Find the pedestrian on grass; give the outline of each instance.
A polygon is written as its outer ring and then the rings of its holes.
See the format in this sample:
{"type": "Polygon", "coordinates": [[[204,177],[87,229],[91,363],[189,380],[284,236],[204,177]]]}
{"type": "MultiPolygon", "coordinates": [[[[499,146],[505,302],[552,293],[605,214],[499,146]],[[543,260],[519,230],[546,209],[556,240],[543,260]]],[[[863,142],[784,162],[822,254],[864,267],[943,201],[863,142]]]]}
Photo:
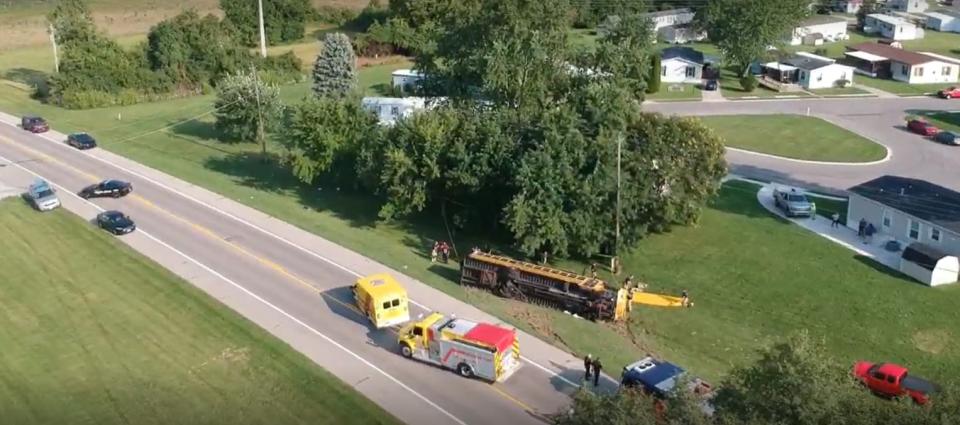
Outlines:
{"type": "Polygon", "coordinates": [[[431,263],[435,263],[437,260],[439,253],[440,245],[439,241],[435,241],[432,248],[431,253],[431,263]]]}
{"type": "Polygon", "coordinates": [[[602,364],[599,357],[592,361],[593,367],[593,371],[594,387],[598,386],[600,376],[602,368],[602,364]]]}
{"type": "Polygon", "coordinates": [[[446,241],[444,241],[440,243],[440,252],[441,258],[443,263],[446,264],[448,263],[449,255],[449,250],[450,250],[449,246],[446,241]]]}
{"type": "Polygon", "coordinates": [[[688,292],[685,288],[681,294],[681,305],[684,307],[690,307],[692,306],[692,302],[690,300],[688,292]]]}
{"type": "Polygon", "coordinates": [[[594,279],[597,279],[598,277],[597,268],[597,264],[595,263],[591,263],[590,268],[591,277],[594,279]]]}
{"type": "Polygon", "coordinates": [[[832,220],[831,225],[832,228],[838,228],[840,224],[840,216],[838,212],[834,212],[831,217],[832,220]]]}
{"type": "Polygon", "coordinates": [[[542,263],[543,265],[547,265],[548,263],[548,253],[545,249],[542,253],[542,263]]]}
{"type": "Polygon", "coordinates": [[[584,381],[587,382],[590,380],[591,372],[593,365],[593,360],[591,354],[587,354],[584,358],[584,381]]]}

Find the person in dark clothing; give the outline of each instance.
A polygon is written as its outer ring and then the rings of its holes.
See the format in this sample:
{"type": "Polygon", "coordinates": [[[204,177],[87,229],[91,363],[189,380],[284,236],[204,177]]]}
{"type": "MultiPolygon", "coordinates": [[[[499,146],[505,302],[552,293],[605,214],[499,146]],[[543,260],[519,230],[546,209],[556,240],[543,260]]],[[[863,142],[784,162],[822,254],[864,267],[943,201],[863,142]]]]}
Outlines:
{"type": "Polygon", "coordinates": [[[584,381],[587,382],[590,380],[591,372],[593,365],[593,360],[591,354],[587,354],[584,358],[584,381]]]}
{"type": "Polygon", "coordinates": [[[866,220],[862,217],[858,224],[858,235],[861,239],[865,237],[865,232],[867,224],[866,220]]]}
{"type": "Polygon", "coordinates": [[[593,363],[593,371],[594,387],[598,386],[600,376],[602,368],[602,364],[599,358],[594,359],[592,365],[593,363]]]}
{"type": "Polygon", "coordinates": [[[868,223],[865,229],[865,238],[866,236],[864,243],[868,244],[872,242],[872,238],[875,233],[876,233],[876,229],[873,225],[872,223],[868,223]]]}
{"type": "Polygon", "coordinates": [[[440,243],[440,250],[442,262],[445,264],[448,263],[449,256],[449,252],[450,248],[446,241],[440,243]]]}

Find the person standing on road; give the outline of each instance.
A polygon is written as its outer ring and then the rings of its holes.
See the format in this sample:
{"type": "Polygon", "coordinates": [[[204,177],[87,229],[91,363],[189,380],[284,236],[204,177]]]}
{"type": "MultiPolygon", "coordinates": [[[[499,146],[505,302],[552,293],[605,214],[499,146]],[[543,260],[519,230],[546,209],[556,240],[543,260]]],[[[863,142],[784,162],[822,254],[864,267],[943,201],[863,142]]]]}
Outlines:
{"type": "Polygon", "coordinates": [[[593,365],[593,360],[591,354],[587,354],[584,358],[584,381],[589,382],[593,365]]]}
{"type": "Polygon", "coordinates": [[[602,364],[599,357],[593,360],[593,371],[594,387],[598,386],[599,380],[600,375],[602,370],[602,364]]]}

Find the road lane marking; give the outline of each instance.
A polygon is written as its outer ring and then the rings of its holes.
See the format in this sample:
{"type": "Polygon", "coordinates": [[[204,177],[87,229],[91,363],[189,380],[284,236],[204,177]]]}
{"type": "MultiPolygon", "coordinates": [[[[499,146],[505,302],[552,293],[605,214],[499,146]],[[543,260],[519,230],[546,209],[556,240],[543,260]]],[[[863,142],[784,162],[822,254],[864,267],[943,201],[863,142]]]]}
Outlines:
{"type": "MultiPolygon", "coordinates": [[[[188,226],[214,241],[220,242],[232,248],[238,252],[255,260],[293,281],[325,298],[338,304],[357,314],[364,320],[367,316],[354,305],[345,302],[323,291],[315,285],[291,272],[282,266],[268,259],[254,253],[218,235],[210,229],[195,223],[153,203],[140,195],[134,193],[128,196],[146,206],[188,226]]],[[[95,181],[101,181],[100,177],[86,172],[64,162],[32,149],[13,144],[16,147],[33,152],[51,163],[58,164],[77,173],[88,177],[95,181]]],[[[490,388],[501,396],[523,409],[533,414],[539,414],[537,411],[515,397],[491,385],[490,388]]],[[[100,211],[105,211],[101,207],[71,192],[70,194],[95,206],[100,211]]],[[[386,329],[394,334],[398,335],[399,330],[393,327],[386,329]]],[[[0,137],[2,141],[12,144],[7,138],[0,137]]],[[[166,242],[156,241],[162,245],[167,246],[166,242]]],[[[65,191],[70,192],[61,186],[57,185],[65,191]]]]}
{"type": "MultiPolygon", "coordinates": [[[[111,162],[85,151],[75,149],[67,145],[61,140],[57,140],[45,134],[32,134],[73,152],[81,154],[130,174],[138,177],[170,192],[201,205],[209,209],[276,239],[292,247],[316,258],[359,278],[363,275],[322,255],[235,215],[180,191],[165,184],[140,173],[111,162]]],[[[564,377],[558,373],[522,355],[521,359],[575,389],[580,387],[580,385],[564,377]]],[[[409,302],[428,311],[435,310],[412,299],[408,299],[409,302]]],[[[272,219],[282,221],[254,208],[244,205],[259,212],[272,219]]],[[[8,125],[17,129],[16,125],[4,121],[8,125]]]]}
{"type": "MultiPolygon", "coordinates": [[[[287,312],[239,284],[201,262],[186,254],[144,230],[140,228],[139,232],[150,239],[238,289],[323,339],[377,372],[423,401],[460,425],[467,425],[466,423],[429,399],[361,356],[287,312]]],[[[102,213],[105,209],[88,200],[83,198],[51,180],[0,155],[0,159],[36,177],[44,179],[60,189],[83,202],[91,205],[102,213]]]]}

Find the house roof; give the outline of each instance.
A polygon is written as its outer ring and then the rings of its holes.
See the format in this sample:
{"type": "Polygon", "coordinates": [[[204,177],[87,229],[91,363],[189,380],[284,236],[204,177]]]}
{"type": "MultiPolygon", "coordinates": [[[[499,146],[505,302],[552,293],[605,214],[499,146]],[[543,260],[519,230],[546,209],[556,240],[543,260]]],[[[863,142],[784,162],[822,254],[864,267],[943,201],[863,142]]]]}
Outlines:
{"type": "Polygon", "coordinates": [[[888,60],[888,58],[862,51],[849,51],[844,53],[845,55],[853,57],[871,62],[879,62],[888,60]]]}
{"type": "Polygon", "coordinates": [[[928,270],[934,270],[938,261],[943,258],[949,255],[935,247],[922,243],[916,242],[911,244],[905,249],[901,255],[902,259],[912,262],[928,270]]]}
{"type": "Polygon", "coordinates": [[[879,21],[888,23],[892,25],[914,25],[899,17],[884,14],[876,13],[867,15],[869,17],[879,21]]]}
{"type": "Polygon", "coordinates": [[[677,9],[672,9],[648,13],[644,14],[645,17],[652,18],[660,17],[665,16],[678,15],[682,14],[693,13],[690,8],[681,8],[677,9]]]}
{"type": "Polygon", "coordinates": [[[670,47],[663,50],[661,56],[663,60],[678,58],[699,64],[704,64],[704,57],[703,53],[692,48],[688,47],[670,47]]]}
{"type": "Polygon", "coordinates": [[[960,233],[960,193],[926,181],[897,176],[886,175],[850,188],[849,191],[920,219],[937,225],[956,233],[960,233]]]}
{"type": "Polygon", "coordinates": [[[806,56],[797,55],[782,61],[783,63],[794,66],[800,69],[807,70],[813,70],[834,64],[835,61],[806,56]]]}
{"type": "Polygon", "coordinates": [[[865,52],[895,61],[912,65],[927,63],[936,59],[930,56],[902,49],[879,43],[867,42],[848,47],[848,49],[865,52]]]}
{"type": "Polygon", "coordinates": [[[810,26],[842,22],[846,23],[848,21],[846,19],[839,17],[827,15],[813,15],[801,21],[798,27],[806,27],[810,26]]]}
{"type": "Polygon", "coordinates": [[[924,12],[923,15],[943,21],[949,21],[960,18],[960,14],[956,12],[951,11],[947,11],[943,11],[933,12],[924,12]]]}

